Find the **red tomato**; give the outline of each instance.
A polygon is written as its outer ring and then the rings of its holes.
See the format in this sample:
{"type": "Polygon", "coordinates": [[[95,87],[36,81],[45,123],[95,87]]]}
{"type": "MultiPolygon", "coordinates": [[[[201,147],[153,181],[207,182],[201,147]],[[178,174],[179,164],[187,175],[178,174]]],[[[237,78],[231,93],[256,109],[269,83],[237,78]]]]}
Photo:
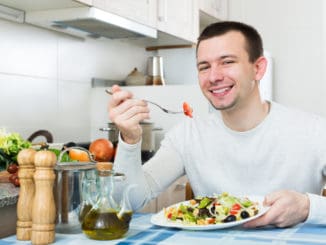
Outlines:
{"type": "Polygon", "coordinates": [[[7,168],[7,172],[11,173],[12,174],[16,173],[18,170],[18,165],[14,163],[10,163],[12,164],[9,164],[7,168]]]}
{"type": "Polygon", "coordinates": [[[230,214],[235,215],[238,213],[238,210],[232,210],[231,209],[230,214]]]}
{"type": "Polygon", "coordinates": [[[208,224],[215,224],[215,218],[207,218],[206,220],[208,224]]]}
{"type": "Polygon", "coordinates": [[[15,179],[13,183],[16,187],[20,186],[20,182],[18,177],[16,178],[15,179]]]}
{"type": "Polygon", "coordinates": [[[239,203],[235,203],[232,207],[231,209],[234,210],[240,210],[241,209],[241,205],[239,203]]]}
{"type": "Polygon", "coordinates": [[[184,102],[183,105],[183,110],[185,115],[190,117],[190,118],[194,117],[192,115],[193,110],[187,102],[184,102]]]}
{"type": "Polygon", "coordinates": [[[9,181],[14,184],[15,179],[18,178],[18,173],[13,173],[15,174],[11,174],[9,177],[9,181]]]}

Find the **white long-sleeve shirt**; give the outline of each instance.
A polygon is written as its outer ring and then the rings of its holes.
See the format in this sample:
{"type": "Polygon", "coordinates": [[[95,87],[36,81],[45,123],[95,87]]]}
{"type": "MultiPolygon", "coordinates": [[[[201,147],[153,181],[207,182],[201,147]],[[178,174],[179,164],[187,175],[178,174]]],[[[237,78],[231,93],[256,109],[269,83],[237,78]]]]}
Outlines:
{"type": "Polygon", "coordinates": [[[309,216],[306,222],[326,224],[326,198],[319,195],[326,179],[322,172],[326,167],[326,120],[314,115],[287,108],[271,101],[270,113],[259,125],[252,129],[244,132],[233,131],[225,125],[218,111],[212,113],[206,118],[187,118],[168,132],[155,156],[142,166],[140,153],[141,149],[141,142],[134,145],[129,145],[120,140],[115,163],[115,169],[125,173],[130,183],[136,183],[139,187],[132,197],[133,206],[139,206],[143,199],[148,201],[158,195],[179,177],[186,174],[189,180],[195,195],[210,195],[223,192],[228,192],[233,195],[265,195],[274,191],[287,189],[309,194],[310,208],[309,216]]]}

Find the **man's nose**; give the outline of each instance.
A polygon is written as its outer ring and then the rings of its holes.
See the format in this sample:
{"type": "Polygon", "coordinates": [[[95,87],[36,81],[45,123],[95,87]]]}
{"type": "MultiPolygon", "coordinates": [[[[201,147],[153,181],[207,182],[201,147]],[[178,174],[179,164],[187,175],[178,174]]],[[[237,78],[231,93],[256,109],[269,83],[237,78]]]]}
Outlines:
{"type": "Polygon", "coordinates": [[[223,72],[221,68],[215,65],[214,64],[211,68],[210,72],[209,77],[210,82],[213,83],[218,82],[223,80],[224,78],[223,72]]]}

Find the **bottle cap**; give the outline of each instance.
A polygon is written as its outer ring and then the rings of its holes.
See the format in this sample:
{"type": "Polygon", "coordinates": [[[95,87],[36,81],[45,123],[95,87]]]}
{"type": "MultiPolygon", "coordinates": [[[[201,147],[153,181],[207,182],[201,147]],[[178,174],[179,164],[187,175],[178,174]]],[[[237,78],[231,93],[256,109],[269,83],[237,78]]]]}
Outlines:
{"type": "Polygon", "coordinates": [[[96,165],[97,170],[101,171],[105,171],[112,170],[113,166],[113,163],[111,162],[97,162],[96,165]]]}

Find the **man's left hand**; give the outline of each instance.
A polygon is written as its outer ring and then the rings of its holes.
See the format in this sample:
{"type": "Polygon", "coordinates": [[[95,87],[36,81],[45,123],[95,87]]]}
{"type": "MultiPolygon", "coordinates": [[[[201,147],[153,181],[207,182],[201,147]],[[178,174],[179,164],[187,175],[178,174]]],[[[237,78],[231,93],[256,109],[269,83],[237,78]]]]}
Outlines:
{"type": "Polygon", "coordinates": [[[265,197],[263,205],[266,206],[270,206],[270,208],[265,214],[258,218],[254,220],[248,222],[243,225],[243,227],[248,228],[253,228],[268,225],[274,225],[277,227],[286,227],[294,225],[303,222],[307,219],[309,212],[310,203],[308,195],[293,191],[283,190],[275,192],[269,194],[265,197]]]}

